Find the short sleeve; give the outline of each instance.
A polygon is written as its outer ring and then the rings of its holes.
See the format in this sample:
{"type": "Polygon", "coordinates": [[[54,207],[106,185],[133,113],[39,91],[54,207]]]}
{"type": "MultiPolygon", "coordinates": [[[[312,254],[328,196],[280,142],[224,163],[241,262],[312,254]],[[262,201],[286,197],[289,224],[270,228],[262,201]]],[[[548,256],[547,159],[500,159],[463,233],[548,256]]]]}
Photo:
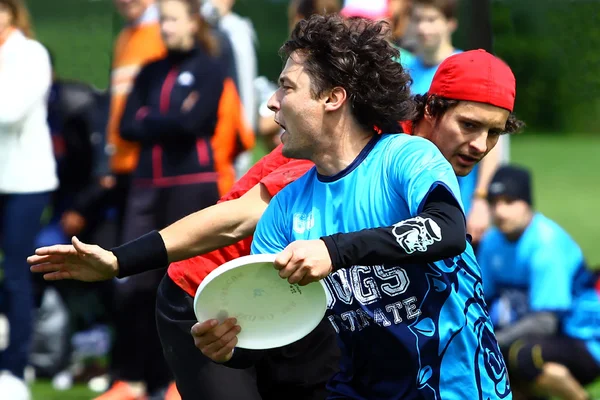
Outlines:
{"type": "Polygon", "coordinates": [[[392,140],[388,154],[388,165],[391,184],[399,195],[406,201],[411,216],[415,216],[421,212],[423,204],[429,193],[439,185],[446,187],[454,197],[464,212],[457,178],[451,165],[443,156],[437,147],[431,141],[418,137],[404,137],[397,140],[392,140]]]}
{"type": "Polygon", "coordinates": [[[284,233],[289,231],[286,228],[286,222],[284,210],[277,195],[271,201],[258,223],[253,238],[251,250],[251,254],[276,254],[282,251],[290,242],[289,236],[284,233]]]}
{"type": "Polygon", "coordinates": [[[310,169],[315,166],[312,162],[304,160],[294,160],[282,165],[278,168],[266,176],[260,181],[265,187],[271,196],[273,197],[289,184],[302,176],[310,169]]]}

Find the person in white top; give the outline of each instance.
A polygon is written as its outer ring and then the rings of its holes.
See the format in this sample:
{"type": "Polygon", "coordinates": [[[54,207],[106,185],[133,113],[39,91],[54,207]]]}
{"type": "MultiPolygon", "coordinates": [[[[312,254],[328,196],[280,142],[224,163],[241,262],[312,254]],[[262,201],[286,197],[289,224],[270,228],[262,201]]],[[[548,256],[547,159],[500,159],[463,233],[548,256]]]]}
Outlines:
{"type": "Polygon", "coordinates": [[[41,217],[44,209],[49,203],[51,194],[59,185],[47,118],[47,97],[51,84],[51,70],[49,56],[45,48],[32,38],[28,13],[22,0],[0,0],[0,250],[5,257],[1,265],[3,273],[0,301],[6,311],[10,331],[8,348],[0,355],[0,398],[12,398],[15,378],[21,382],[28,359],[32,330],[34,303],[31,276],[25,257],[35,248],[34,240],[41,227],[41,217]]]}
{"type": "MultiPolygon", "coordinates": [[[[257,128],[257,112],[258,108],[254,84],[257,74],[258,63],[255,49],[256,39],[256,33],[250,20],[242,17],[232,11],[235,0],[210,0],[209,4],[216,8],[219,16],[218,27],[228,38],[231,44],[232,48],[236,74],[236,81],[242,105],[246,124],[255,132],[257,128]]],[[[238,179],[251,167],[252,157],[252,151],[246,151],[239,155],[235,161],[236,175],[238,179]]]]}

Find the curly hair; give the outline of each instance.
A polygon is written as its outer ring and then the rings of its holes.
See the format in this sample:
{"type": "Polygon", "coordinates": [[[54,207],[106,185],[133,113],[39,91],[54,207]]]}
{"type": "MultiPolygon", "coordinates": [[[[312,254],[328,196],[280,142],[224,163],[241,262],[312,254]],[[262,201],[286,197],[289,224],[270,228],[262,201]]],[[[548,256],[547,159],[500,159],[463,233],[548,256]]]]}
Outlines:
{"type": "Polygon", "coordinates": [[[279,49],[284,62],[296,51],[304,56],[303,65],[312,80],[311,92],[315,99],[334,87],[342,87],[346,90],[352,113],[357,122],[366,129],[387,132],[399,132],[399,121],[411,119],[415,116],[415,106],[410,94],[411,79],[398,62],[399,52],[387,40],[390,31],[387,23],[382,21],[376,22],[360,18],[345,19],[337,15],[313,15],[309,19],[300,21],[291,34],[290,39],[279,49]]]}
{"type": "MultiPolygon", "coordinates": [[[[443,116],[448,110],[455,106],[460,102],[459,100],[451,99],[433,95],[415,95],[414,98],[416,105],[416,117],[412,120],[415,125],[420,120],[424,118],[425,110],[428,107],[430,115],[436,118],[443,116]]],[[[510,113],[503,134],[512,134],[521,132],[525,125],[525,123],[517,118],[513,113],[510,113]]]]}

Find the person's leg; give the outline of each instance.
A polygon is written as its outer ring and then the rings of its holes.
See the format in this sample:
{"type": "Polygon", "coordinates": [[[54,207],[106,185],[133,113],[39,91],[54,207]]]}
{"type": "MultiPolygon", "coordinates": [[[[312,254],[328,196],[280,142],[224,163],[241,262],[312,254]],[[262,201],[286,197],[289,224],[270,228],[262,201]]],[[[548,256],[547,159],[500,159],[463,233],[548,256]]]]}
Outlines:
{"type": "Polygon", "coordinates": [[[268,351],[266,356],[256,365],[259,390],[265,400],[273,400],[285,398],[291,400],[325,400],[329,394],[326,385],[330,378],[338,371],[339,365],[340,351],[337,340],[337,335],[330,323],[327,319],[323,319],[319,325],[308,335],[300,340],[289,345],[268,351]]]}
{"type": "Polygon", "coordinates": [[[261,400],[256,385],[254,369],[234,369],[216,364],[202,354],[195,346],[190,331],[192,326],[197,322],[193,309],[193,298],[177,286],[169,277],[165,276],[158,289],[156,308],[156,314],[157,326],[165,357],[175,377],[177,388],[183,400],[193,400],[197,399],[208,400],[234,399],[239,400],[261,400]]]}
{"type": "MultiPolygon", "coordinates": [[[[169,187],[160,189],[156,210],[157,228],[163,228],[194,212],[214,204],[218,199],[218,189],[216,183],[184,185],[169,187]]],[[[173,377],[165,359],[158,334],[155,328],[150,331],[150,327],[147,327],[144,361],[145,368],[144,379],[148,388],[148,392],[152,393],[156,390],[162,390],[173,377]]],[[[162,275],[154,275],[152,281],[155,294],[162,277],[162,275]]],[[[152,326],[156,327],[155,315],[153,307],[151,318],[152,326]]],[[[149,319],[143,324],[151,323],[149,319]]],[[[155,298],[152,304],[156,303],[155,298]]]]}
{"type": "Polygon", "coordinates": [[[552,396],[558,397],[564,400],[588,400],[589,396],[585,390],[577,380],[573,376],[567,367],[558,363],[546,362],[543,367],[542,372],[535,380],[534,386],[537,390],[552,396]]]}
{"type": "MultiPolygon", "coordinates": [[[[147,367],[146,357],[148,351],[154,347],[156,333],[154,319],[154,309],[156,288],[165,270],[147,272],[134,276],[115,280],[113,290],[115,341],[111,354],[111,361],[110,366],[111,376],[114,381],[124,381],[132,384],[136,392],[145,392],[147,388],[144,381],[147,367]]],[[[158,190],[152,189],[132,188],[130,192],[124,221],[122,237],[124,241],[132,240],[152,230],[157,228],[156,215],[156,205],[158,201],[158,190]]]]}
{"type": "Polygon", "coordinates": [[[510,346],[507,359],[511,381],[526,383],[530,392],[548,396],[554,396],[564,399],[588,399],[589,397],[582,385],[586,385],[600,376],[600,366],[588,351],[584,342],[564,336],[528,338],[519,340],[510,346]]]}
{"type": "Polygon", "coordinates": [[[7,307],[6,312],[10,330],[8,347],[2,354],[0,361],[0,370],[7,370],[17,377],[23,378],[24,370],[27,365],[31,342],[34,316],[34,300],[31,275],[26,259],[35,249],[35,239],[41,227],[41,216],[50,199],[50,193],[36,193],[34,194],[18,194],[2,195],[1,234],[0,248],[4,254],[3,269],[4,273],[3,282],[3,292],[7,307]]]}

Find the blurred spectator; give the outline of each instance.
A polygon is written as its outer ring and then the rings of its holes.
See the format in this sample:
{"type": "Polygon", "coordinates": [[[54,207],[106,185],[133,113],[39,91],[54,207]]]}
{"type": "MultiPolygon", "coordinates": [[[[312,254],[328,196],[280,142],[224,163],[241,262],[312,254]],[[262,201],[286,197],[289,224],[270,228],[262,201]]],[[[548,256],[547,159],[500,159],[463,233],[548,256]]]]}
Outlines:
{"type": "Polygon", "coordinates": [[[160,37],[160,28],[158,20],[158,11],[153,0],[113,0],[118,12],[125,20],[127,24],[119,34],[114,45],[114,49],[110,91],[111,95],[110,113],[107,130],[107,141],[110,157],[110,167],[113,177],[102,180],[107,189],[113,190],[120,221],[122,221],[128,191],[130,184],[130,175],[137,165],[139,154],[139,144],[125,140],[120,136],[119,126],[126,101],[134,80],[142,66],[147,63],[165,57],[166,49],[160,37]]]}
{"type": "MultiPolygon", "coordinates": [[[[200,5],[197,0],[158,0],[162,39],[169,50],[165,58],[149,63],[142,68],[134,82],[133,88],[128,97],[119,130],[123,139],[140,144],[139,160],[133,175],[125,214],[123,238],[128,241],[154,229],[160,229],[191,213],[216,203],[219,197],[218,178],[211,143],[211,139],[222,120],[220,107],[236,107],[241,111],[240,103],[222,103],[228,72],[219,53],[218,40],[200,14],[200,5]]],[[[117,382],[101,399],[113,398],[118,392],[123,398],[138,398],[145,395],[151,395],[168,385],[171,378],[157,334],[154,313],[156,290],[164,274],[164,269],[118,280],[115,289],[115,323],[116,345],[113,353],[115,362],[114,378],[117,382]]]]}
{"type": "Polygon", "coordinates": [[[528,170],[513,166],[500,167],[494,176],[489,189],[489,199],[495,226],[486,233],[479,248],[478,257],[481,266],[485,292],[498,341],[507,361],[515,398],[531,398],[534,386],[538,393],[563,399],[589,399],[581,386],[590,383],[600,376],[600,298],[593,288],[598,279],[598,272],[592,273],[586,266],[581,249],[565,231],[554,222],[533,209],[531,178],[528,170]]]}
{"type": "MultiPolygon", "coordinates": [[[[281,127],[274,120],[274,114],[267,106],[268,100],[277,89],[278,85],[270,81],[265,77],[260,77],[254,80],[254,86],[258,99],[258,133],[263,139],[268,151],[272,150],[280,144],[281,127]]],[[[288,29],[291,32],[298,22],[309,17],[314,14],[321,14],[325,15],[340,12],[341,8],[340,0],[291,0],[288,7],[288,29]]]]}
{"type": "Polygon", "coordinates": [[[0,250],[4,253],[2,292],[3,309],[6,313],[10,327],[9,346],[0,356],[0,371],[8,372],[0,377],[0,398],[14,399],[11,389],[25,393],[29,392],[23,380],[25,367],[28,361],[32,332],[34,301],[30,272],[25,259],[35,248],[35,238],[41,227],[42,212],[50,202],[51,193],[58,187],[56,168],[47,120],[46,100],[51,86],[51,69],[48,53],[42,45],[33,39],[28,13],[25,4],[19,0],[0,0],[0,218],[0,250]]]}
{"type": "Polygon", "coordinates": [[[386,20],[390,25],[390,39],[392,43],[400,52],[400,62],[404,65],[413,61],[414,55],[400,45],[405,34],[410,20],[410,12],[411,0],[345,0],[344,5],[340,13],[347,17],[359,17],[377,20],[386,20]]]}
{"type": "MultiPolygon", "coordinates": [[[[47,246],[58,243],[70,243],[68,236],[71,232],[63,230],[63,213],[72,206],[75,196],[88,185],[91,180],[94,158],[92,142],[92,116],[96,107],[94,89],[85,83],[60,79],[54,70],[55,62],[54,57],[50,54],[53,80],[48,101],[48,119],[60,184],[58,190],[53,193],[51,205],[50,220],[37,235],[35,247],[47,246]]],[[[34,290],[37,309],[30,365],[35,368],[36,376],[52,377],[61,372],[69,364],[69,313],[63,301],[64,292],[48,287],[47,282],[34,276],[34,290]]]]}
{"type": "Polygon", "coordinates": [[[417,45],[414,58],[403,63],[413,79],[412,90],[413,94],[423,94],[427,92],[439,65],[444,60],[451,55],[461,51],[452,46],[452,35],[457,28],[458,24],[456,17],[458,12],[457,5],[457,0],[413,0],[412,15],[413,22],[417,30],[417,45]]]}
{"type": "Polygon", "coordinates": [[[252,129],[256,129],[256,107],[255,94],[253,88],[253,82],[257,75],[257,61],[255,47],[256,33],[249,19],[241,17],[232,11],[235,0],[209,0],[217,8],[219,15],[219,19],[218,26],[228,37],[232,46],[235,65],[236,79],[235,79],[244,110],[246,121],[252,129]]]}
{"type": "MultiPolygon", "coordinates": [[[[452,45],[452,35],[457,28],[458,0],[413,0],[412,18],[416,27],[418,40],[415,57],[403,62],[413,80],[412,89],[413,94],[424,94],[428,92],[432,80],[441,62],[451,55],[461,52],[452,45]]],[[[472,242],[475,247],[489,226],[490,222],[489,207],[486,200],[487,190],[490,181],[500,162],[500,154],[504,146],[499,144],[477,165],[469,175],[459,178],[462,200],[467,218],[467,231],[472,237],[472,242]]],[[[500,138],[501,143],[507,139],[500,138]]]]}
{"type": "MultiPolygon", "coordinates": [[[[256,99],[253,84],[257,74],[257,60],[255,48],[256,34],[250,20],[242,17],[231,11],[236,0],[211,0],[206,2],[212,6],[216,12],[214,16],[214,23],[225,36],[232,50],[233,62],[233,77],[240,97],[243,110],[243,124],[248,126],[252,133],[256,130],[256,114],[257,110],[256,99]]],[[[235,160],[235,170],[236,178],[240,177],[249,169],[252,158],[250,149],[242,149],[246,151],[240,151],[235,160]]]]}
{"type": "Polygon", "coordinates": [[[411,17],[413,0],[388,0],[388,19],[390,22],[392,29],[392,38],[393,42],[397,47],[402,49],[411,54],[415,51],[416,43],[416,35],[413,33],[414,29],[411,29],[411,17]]]}
{"type": "Polygon", "coordinates": [[[69,237],[80,232],[79,224],[60,224],[63,213],[72,207],[75,196],[85,188],[91,181],[95,156],[92,143],[93,124],[92,120],[96,105],[95,91],[92,86],[82,82],[64,80],[58,77],[54,69],[55,61],[51,53],[51,60],[53,81],[48,101],[48,122],[52,139],[54,154],[57,164],[57,171],[60,183],[59,189],[54,193],[52,201],[52,216],[50,221],[42,230],[36,241],[36,246],[40,247],[58,243],[70,243],[69,237]],[[62,226],[67,226],[66,232],[62,226]]]}
{"type": "MultiPolygon", "coordinates": [[[[119,127],[127,99],[136,77],[142,66],[149,62],[163,58],[166,54],[166,48],[161,38],[158,17],[158,10],[153,0],[113,0],[117,11],[126,20],[126,25],[119,34],[114,45],[110,90],[110,110],[107,131],[107,149],[110,155],[110,174],[100,177],[94,191],[87,192],[91,197],[81,201],[89,211],[92,204],[96,205],[108,201],[113,204],[117,214],[117,234],[120,238],[123,233],[123,221],[130,184],[131,175],[137,166],[139,155],[139,144],[123,139],[120,134],[119,127]]],[[[113,388],[123,388],[126,393],[130,389],[135,392],[144,393],[146,389],[141,378],[128,378],[128,353],[120,358],[119,341],[116,342],[111,359],[112,375],[117,378],[113,388]],[[136,388],[132,388],[117,379],[122,376],[125,380],[140,381],[136,388]]],[[[65,217],[72,219],[64,223],[74,226],[82,223],[81,214],[70,213],[65,217]]]]}

